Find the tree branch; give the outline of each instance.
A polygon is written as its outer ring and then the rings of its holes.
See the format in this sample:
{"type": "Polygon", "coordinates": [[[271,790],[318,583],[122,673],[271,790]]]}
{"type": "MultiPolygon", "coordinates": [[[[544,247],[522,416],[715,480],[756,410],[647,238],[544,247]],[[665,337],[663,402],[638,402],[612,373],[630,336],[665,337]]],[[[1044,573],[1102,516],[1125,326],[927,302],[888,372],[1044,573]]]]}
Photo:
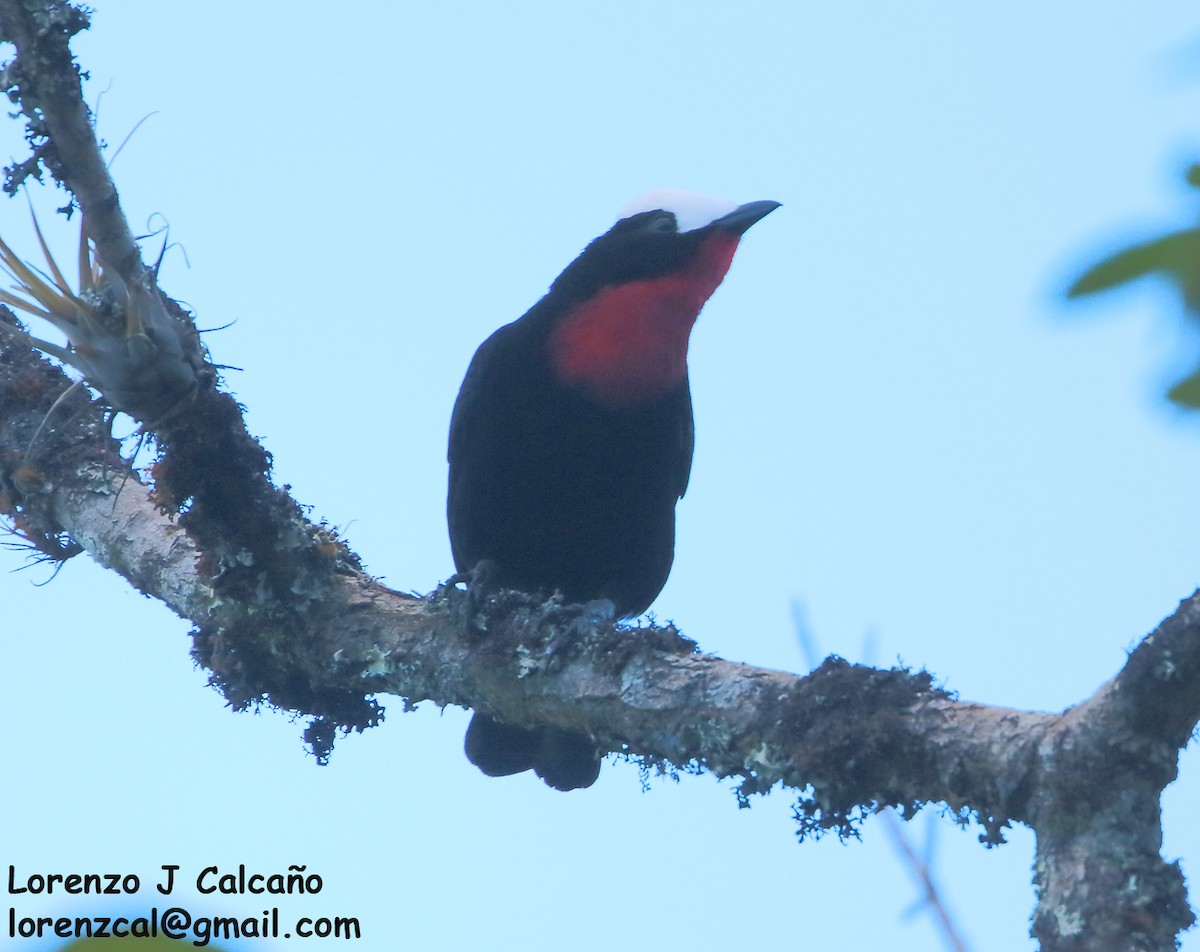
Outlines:
{"type": "MultiPolygon", "coordinates": [[[[290,614],[268,601],[231,602],[216,596],[202,547],[156,506],[147,487],[116,472],[104,472],[86,452],[87,466],[56,464],[54,487],[43,494],[53,515],[95,558],[198,624],[196,652],[231,697],[274,702],[317,717],[316,734],[329,730],[368,693],[480,708],[519,725],[550,724],[587,732],[604,748],[740,779],[743,797],[780,783],[797,791],[801,833],[853,832],[857,818],[889,804],[906,814],[931,799],[980,820],[986,842],[1000,843],[1006,824],[1025,821],[1038,832],[1039,905],[1034,928],[1045,949],[1109,949],[1114,936],[1134,936],[1133,948],[1168,948],[1167,938],[1191,922],[1179,869],[1159,857],[1158,793],[1174,776],[1176,748],[1157,731],[1113,730],[1129,705],[1118,687],[1141,670],[1137,651],[1121,675],[1086,702],[1059,715],[1016,711],[956,701],[932,685],[927,675],[858,667],[833,658],[806,677],[730,663],[698,652],[671,627],[622,630],[589,624],[578,608],[510,592],[472,594],[449,586],[423,600],[391,591],[342,563],[332,586],[290,614]]],[[[1200,646],[1200,593],[1187,601],[1150,639],[1168,631],[1178,672],[1192,672],[1200,646]]],[[[0,386],[0,417],[11,416],[12,389],[0,386]]],[[[8,349],[0,366],[11,367],[17,356],[8,349]]]]}

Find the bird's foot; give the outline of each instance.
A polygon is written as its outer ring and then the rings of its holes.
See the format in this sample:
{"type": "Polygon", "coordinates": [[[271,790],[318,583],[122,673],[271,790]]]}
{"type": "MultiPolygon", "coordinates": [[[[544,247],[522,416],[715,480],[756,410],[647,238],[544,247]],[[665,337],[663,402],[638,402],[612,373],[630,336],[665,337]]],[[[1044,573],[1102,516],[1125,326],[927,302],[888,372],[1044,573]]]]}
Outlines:
{"type": "Polygon", "coordinates": [[[572,626],[583,632],[599,626],[613,623],[616,619],[616,605],[608,598],[598,598],[578,605],[579,613],[572,626]]]}
{"type": "Polygon", "coordinates": [[[454,588],[465,583],[466,589],[458,606],[458,612],[462,618],[466,631],[475,634],[483,634],[487,631],[486,603],[496,588],[494,580],[497,574],[497,567],[494,562],[486,559],[480,561],[469,571],[457,573],[449,578],[445,584],[447,589],[454,588]]]}
{"type": "Polygon", "coordinates": [[[552,633],[544,645],[542,663],[547,671],[556,670],[571,648],[594,633],[597,628],[612,624],[616,618],[615,604],[605,597],[584,602],[557,606],[547,613],[546,617],[553,627],[552,633]]]}

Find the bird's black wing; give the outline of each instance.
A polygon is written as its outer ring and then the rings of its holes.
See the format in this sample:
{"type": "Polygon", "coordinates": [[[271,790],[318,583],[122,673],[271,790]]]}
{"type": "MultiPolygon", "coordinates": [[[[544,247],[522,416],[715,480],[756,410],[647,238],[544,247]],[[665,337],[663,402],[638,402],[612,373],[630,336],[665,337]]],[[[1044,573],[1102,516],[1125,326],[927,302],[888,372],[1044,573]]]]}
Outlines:
{"type": "Polygon", "coordinates": [[[448,441],[447,458],[452,470],[460,459],[464,449],[471,444],[470,421],[481,419],[483,415],[475,410],[475,405],[482,399],[486,399],[487,377],[490,368],[495,369],[497,362],[491,355],[503,346],[504,337],[513,325],[507,325],[497,330],[480,345],[470,363],[464,378],[452,412],[448,441]]]}
{"type": "Polygon", "coordinates": [[[679,422],[679,446],[677,480],[679,498],[683,497],[688,486],[694,450],[694,420],[689,382],[685,376],[681,390],[684,406],[678,416],[679,422]]]}

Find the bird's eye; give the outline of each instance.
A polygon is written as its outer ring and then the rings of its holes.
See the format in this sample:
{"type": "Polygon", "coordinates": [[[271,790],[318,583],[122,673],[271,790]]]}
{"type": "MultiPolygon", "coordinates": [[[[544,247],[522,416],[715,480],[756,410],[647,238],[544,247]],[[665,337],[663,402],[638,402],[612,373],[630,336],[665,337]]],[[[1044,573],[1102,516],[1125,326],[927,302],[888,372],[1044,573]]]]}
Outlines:
{"type": "Polygon", "coordinates": [[[649,227],[651,231],[662,233],[673,233],[678,229],[674,215],[667,213],[655,216],[649,223],[649,227]]]}

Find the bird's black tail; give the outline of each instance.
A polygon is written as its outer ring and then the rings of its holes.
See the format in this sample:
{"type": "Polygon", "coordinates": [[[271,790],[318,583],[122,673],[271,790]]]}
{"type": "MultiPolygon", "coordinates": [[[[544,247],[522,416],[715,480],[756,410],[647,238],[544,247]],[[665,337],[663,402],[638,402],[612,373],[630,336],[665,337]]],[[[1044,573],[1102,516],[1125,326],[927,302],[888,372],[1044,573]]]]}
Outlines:
{"type": "Polygon", "coordinates": [[[467,758],[484,773],[490,776],[503,776],[533,769],[548,786],[564,791],[589,787],[596,781],[599,771],[600,761],[594,744],[584,735],[552,727],[525,729],[505,724],[485,715],[475,713],[467,732],[464,745],[467,758]]]}

